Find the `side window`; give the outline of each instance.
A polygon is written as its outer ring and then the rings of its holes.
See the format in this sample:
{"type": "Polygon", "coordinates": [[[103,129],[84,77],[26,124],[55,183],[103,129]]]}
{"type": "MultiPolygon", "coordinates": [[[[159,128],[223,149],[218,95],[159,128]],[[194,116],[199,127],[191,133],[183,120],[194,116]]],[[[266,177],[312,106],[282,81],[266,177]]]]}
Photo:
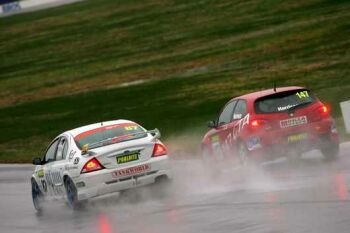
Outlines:
{"type": "Polygon", "coordinates": [[[45,163],[51,162],[55,160],[55,154],[56,150],[59,140],[60,139],[56,139],[49,147],[46,152],[45,157],[45,163]]]}
{"type": "Polygon", "coordinates": [[[230,122],[232,117],[233,110],[235,106],[237,101],[232,101],[227,104],[221,113],[218,120],[218,125],[226,124],[230,122]]]}
{"type": "Polygon", "coordinates": [[[65,159],[66,159],[66,158],[68,151],[68,141],[69,140],[65,139],[65,144],[64,145],[62,158],[65,159]]]}
{"type": "Polygon", "coordinates": [[[57,149],[56,158],[57,162],[59,160],[65,159],[66,157],[68,146],[67,139],[64,137],[62,137],[59,143],[57,149]]]}
{"type": "Polygon", "coordinates": [[[239,100],[234,111],[233,117],[233,121],[234,120],[242,119],[245,115],[246,117],[247,111],[247,104],[245,100],[239,100]]]}

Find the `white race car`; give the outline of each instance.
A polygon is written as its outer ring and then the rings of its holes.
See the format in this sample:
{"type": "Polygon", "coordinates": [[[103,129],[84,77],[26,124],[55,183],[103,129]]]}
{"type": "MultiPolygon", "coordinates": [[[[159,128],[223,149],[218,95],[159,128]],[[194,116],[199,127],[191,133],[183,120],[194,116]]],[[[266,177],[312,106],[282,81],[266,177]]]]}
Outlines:
{"type": "Polygon", "coordinates": [[[163,182],[172,178],[167,149],[159,139],[161,134],[157,129],[148,131],[134,122],[126,120],[117,120],[113,121],[103,122],[85,126],[64,132],[55,138],[48,147],[43,158],[34,158],[33,163],[36,167],[31,179],[33,204],[36,210],[40,211],[42,208],[42,202],[46,199],[65,199],[70,207],[75,208],[79,206],[83,201],[93,197],[146,185],[161,181],[163,182]]]}

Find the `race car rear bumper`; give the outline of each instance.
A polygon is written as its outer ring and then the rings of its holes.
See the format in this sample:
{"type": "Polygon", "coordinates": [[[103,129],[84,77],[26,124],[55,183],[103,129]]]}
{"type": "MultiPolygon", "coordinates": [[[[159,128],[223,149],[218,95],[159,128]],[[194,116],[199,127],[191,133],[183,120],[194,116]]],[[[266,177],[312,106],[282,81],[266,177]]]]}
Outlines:
{"type": "Polygon", "coordinates": [[[320,135],[317,137],[310,138],[302,141],[289,143],[278,143],[274,144],[262,145],[258,148],[251,150],[250,154],[255,157],[260,157],[262,156],[267,158],[265,159],[272,159],[278,157],[284,156],[292,152],[301,153],[309,151],[313,149],[321,149],[329,147],[333,145],[339,144],[338,136],[332,133],[320,135]]]}
{"type": "Polygon", "coordinates": [[[247,141],[247,147],[251,155],[256,157],[263,156],[267,156],[267,159],[284,156],[290,152],[295,152],[300,153],[308,151],[314,149],[320,149],[328,147],[334,145],[339,144],[339,139],[337,130],[334,122],[330,120],[324,120],[326,121],[319,122],[312,124],[307,128],[300,127],[299,129],[286,131],[276,132],[278,133],[272,132],[271,134],[265,133],[261,135],[251,136],[247,141]]]}
{"type": "Polygon", "coordinates": [[[172,172],[170,168],[169,160],[168,156],[159,156],[161,157],[152,158],[146,162],[138,164],[137,166],[130,166],[131,169],[135,167],[147,166],[147,170],[133,174],[118,176],[118,170],[120,171],[120,169],[105,169],[99,171],[83,174],[73,180],[76,185],[78,193],[78,199],[79,201],[115,192],[147,185],[154,183],[160,177],[166,177],[172,180],[172,172]]]}

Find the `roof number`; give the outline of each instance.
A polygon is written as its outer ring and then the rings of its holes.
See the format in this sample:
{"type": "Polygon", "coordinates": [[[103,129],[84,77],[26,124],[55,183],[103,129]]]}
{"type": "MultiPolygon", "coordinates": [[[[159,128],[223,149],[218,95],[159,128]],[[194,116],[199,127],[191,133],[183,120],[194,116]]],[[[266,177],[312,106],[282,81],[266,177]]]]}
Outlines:
{"type": "Polygon", "coordinates": [[[308,91],[299,91],[301,92],[297,92],[296,95],[300,98],[298,99],[308,98],[309,96],[308,91]]]}

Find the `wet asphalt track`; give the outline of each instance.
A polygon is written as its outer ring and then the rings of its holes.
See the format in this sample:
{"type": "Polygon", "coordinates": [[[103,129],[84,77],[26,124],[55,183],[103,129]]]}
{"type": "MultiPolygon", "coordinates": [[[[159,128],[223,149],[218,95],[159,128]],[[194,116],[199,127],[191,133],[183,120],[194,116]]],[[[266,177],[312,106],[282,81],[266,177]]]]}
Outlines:
{"type": "Polygon", "coordinates": [[[33,232],[37,233],[44,232],[125,233],[129,232],[146,233],[160,232],[175,233],[265,232],[274,233],[280,232],[331,233],[350,233],[350,143],[342,144],[341,157],[335,162],[324,162],[317,152],[306,154],[298,163],[292,164],[283,159],[264,164],[256,168],[247,168],[235,170],[225,168],[213,171],[204,167],[197,161],[179,161],[174,164],[176,179],[165,195],[158,197],[159,192],[155,190],[139,190],[137,194],[131,193],[131,197],[115,195],[89,202],[88,206],[83,210],[75,212],[68,209],[63,203],[53,203],[47,207],[45,213],[41,216],[36,215],[32,205],[29,178],[33,167],[29,165],[0,165],[0,233],[33,232]]]}

